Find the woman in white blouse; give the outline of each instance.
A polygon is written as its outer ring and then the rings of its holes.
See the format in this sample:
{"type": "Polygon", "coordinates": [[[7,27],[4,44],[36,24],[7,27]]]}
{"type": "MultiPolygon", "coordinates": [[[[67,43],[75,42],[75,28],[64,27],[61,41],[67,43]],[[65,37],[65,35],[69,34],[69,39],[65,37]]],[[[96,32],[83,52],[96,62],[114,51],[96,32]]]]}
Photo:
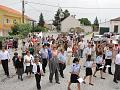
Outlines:
{"type": "Polygon", "coordinates": [[[31,55],[29,51],[27,51],[25,56],[24,57],[25,69],[25,73],[28,75],[29,72],[31,77],[31,75],[33,66],[34,61],[34,57],[31,55]]]}
{"type": "Polygon", "coordinates": [[[68,85],[68,90],[72,90],[70,88],[70,86],[72,83],[77,83],[78,89],[76,90],[80,90],[80,84],[78,80],[79,78],[80,68],[79,59],[78,58],[74,58],[73,63],[71,66],[71,72],[70,70],[71,75],[69,84],[68,85]]]}
{"type": "Polygon", "coordinates": [[[85,80],[89,75],[89,85],[92,85],[93,86],[92,82],[91,84],[92,78],[92,68],[94,63],[91,59],[91,55],[88,55],[85,65],[86,69],[86,75],[85,75],[83,80],[85,81],[82,83],[86,84],[85,80]]]}

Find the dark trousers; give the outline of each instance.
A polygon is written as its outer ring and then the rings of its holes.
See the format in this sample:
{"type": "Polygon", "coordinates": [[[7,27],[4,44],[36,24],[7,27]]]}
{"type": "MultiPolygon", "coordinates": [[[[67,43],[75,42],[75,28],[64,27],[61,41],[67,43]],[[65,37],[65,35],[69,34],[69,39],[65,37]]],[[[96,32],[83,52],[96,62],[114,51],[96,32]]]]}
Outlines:
{"type": "Polygon", "coordinates": [[[120,65],[117,65],[116,63],[115,67],[114,80],[115,81],[120,79],[120,65]]]}
{"type": "Polygon", "coordinates": [[[59,63],[59,66],[60,70],[59,71],[61,76],[64,77],[63,71],[66,67],[66,65],[61,63],[59,63]]]}
{"type": "Polygon", "coordinates": [[[40,82],[41,80],[41,75],[35,74],[36,84],[38,90],[41,90],[40,82]]]}
{"type": "MultiPolygon", "coordinates": [[[[59,78],[58,71],[56,68],[55,73],[55,78],[56,82],[59,82],[59,78]]],[[[50,82],[52,82],[54,73],[50,73],[49,78],[50,82]]]]}
{"type": "Polygon", "coordinates": [[[9,76],[8,63],[8,59],[4,60],[1,60],[2,66],[4,70],[5,74],[5,75],[9,76]]]}
{"type": "Polygon", "coordinates": [[[103,69],[103,72],[107,71],[106,70],[106,66],[109,65],[110,67],[108,69],[108,73],[111,74],[112,73],[111,70],[112,59],[105,59],[105,65],[103,69]]]}
{"type": "Polygon", "coordinates": [[[83,55],[83,49],[80,49],[80,56],[82,59],[83,55]]]}
{"type": "Polygon", "coordinates": [[[46,70],[45,69],[47,65],[47,59],[42,59],[42,67],[44,74],[46,70]]]}

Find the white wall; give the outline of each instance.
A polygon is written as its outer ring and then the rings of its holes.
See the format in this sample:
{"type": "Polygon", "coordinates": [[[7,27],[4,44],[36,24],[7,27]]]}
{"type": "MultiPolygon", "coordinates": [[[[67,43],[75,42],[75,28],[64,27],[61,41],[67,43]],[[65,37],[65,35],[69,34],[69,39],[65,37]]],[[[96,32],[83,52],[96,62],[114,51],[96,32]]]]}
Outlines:
{"type": "Polygon", "coordinates": [[[108,22],[101,23],[99,24],[99,28],[102,27],[109,27],[110,29],[109,33],[110,32],[114,32],[114,26],[117,25],[118,25],[118,33],[120,33],[120,21],[106,21],[108,22]]]}
{"type": "Polygon", "coordinates": [[[90,26],[85,26],[81,25],[80,28],[85,30],[83,31],[86,32],[92,32],[93,30],[94,29],[90,26]]]}
{"type": "Polygon", "coordinates": [[[111,22],[109,21],[101,23],[100,22],[99,27],[110,27],[111,26],[111,22]]]}
{"type": "Polygon", "coordinates": [[[111,25],[110,30],[112,32],[114,32],[114,26],[117,25],[118,25],[118,33],[120,33],[120,21],[111,21],[111,25]]]}
{"type": "Polygon", "coordinates": [[[65,19],[65,20],[61,22],[61,32],[70,32],[68,31],[72,28],[80,27],[80,22],[76,19],[73,17],[69,16],[69,17],[65,19]]]}

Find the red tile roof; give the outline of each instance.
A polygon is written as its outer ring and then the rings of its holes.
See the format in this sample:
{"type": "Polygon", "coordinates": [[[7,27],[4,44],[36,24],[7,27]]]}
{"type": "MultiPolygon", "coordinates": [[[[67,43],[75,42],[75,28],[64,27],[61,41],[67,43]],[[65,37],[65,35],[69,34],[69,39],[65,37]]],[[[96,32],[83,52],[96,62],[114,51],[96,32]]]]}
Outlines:
{"type": "Polygon", "coordinates": [[[1,5],[0,6],[0,10],[3,10],[9,13],[16,14],[16,15],[20,15],[22,14],[18,11],[8,7],[1,5]]]}
{"type": "MultiPolygon", "coordinates": [[[[21,12],[18,11],[14,9],[1,5],[0,6],[0,10],[7,11],[5,12],[11,13],[16,15],[20,15],[21,16],[22,15],[21,12]]],[[[25,15],[26,18],[30,20],[34,20],[29,17],[25,15]]]]}

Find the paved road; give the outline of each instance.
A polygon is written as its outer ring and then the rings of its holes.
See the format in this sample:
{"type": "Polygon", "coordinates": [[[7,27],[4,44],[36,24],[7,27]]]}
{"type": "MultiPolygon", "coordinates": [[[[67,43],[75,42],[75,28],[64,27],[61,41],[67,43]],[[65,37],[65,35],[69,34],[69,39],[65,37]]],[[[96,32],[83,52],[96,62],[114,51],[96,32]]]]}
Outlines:
{"type": "MultiPolygon", "coordinates": [[[[9,79],[4,76],[3,71],[1,65],[0,66],[0,90],[37,90],[36,87],[36,85],[34,76],[33,74],[31,78],[26,77],[25,73],[23,79],[25,80],[21,81],[17,79],[17,75],[15,75],[15,71],[13,66],[11,61],[9,64],[10,70],[10,72],[11,78],[9,78],[9,79]]],[[[100,78],[99,71],[97,74],[97,78],[93,78],[93,80],[94,86],[90,86],[87,84],[81,84],[81,90],[120,90],[120,82],[117,84],[116,84],[112,82],[113,78],[113,76],[106,74],[108,73],[104,74],[105,80],[101,80],[100,78]]],[[[42,90],[67,90],[67,87],[70,76],[69,71],[70,67],[68,64],[64,72],[65,73],[65,77],[64,79],[60,77],[60,83],[62,84],[56,84],[55,81],[51,84],[49,82],[49,78],[48,80],[49,75],[49,71],[47,66],[47,71],[44,77],[43,76],[41,82],[42,90]]],[[[81,71],[80,75],[82,78],[85,74],[85,68],[81,67],[81,71]]],[[[77,88],[75,84],[71,85],[71,90],[77,90],[77,88]]],[[[83,66],[84,59],[81,59],[81,63],[83,66]]],[[[112,71],[114,72],[114,65],[112,65],[112,69],[113,69],[112,71]]],[[[87,36],[88,39],[91,36],[87,36]]],[[[88,79],[87,82],[88,84],[88,79]]]]}

